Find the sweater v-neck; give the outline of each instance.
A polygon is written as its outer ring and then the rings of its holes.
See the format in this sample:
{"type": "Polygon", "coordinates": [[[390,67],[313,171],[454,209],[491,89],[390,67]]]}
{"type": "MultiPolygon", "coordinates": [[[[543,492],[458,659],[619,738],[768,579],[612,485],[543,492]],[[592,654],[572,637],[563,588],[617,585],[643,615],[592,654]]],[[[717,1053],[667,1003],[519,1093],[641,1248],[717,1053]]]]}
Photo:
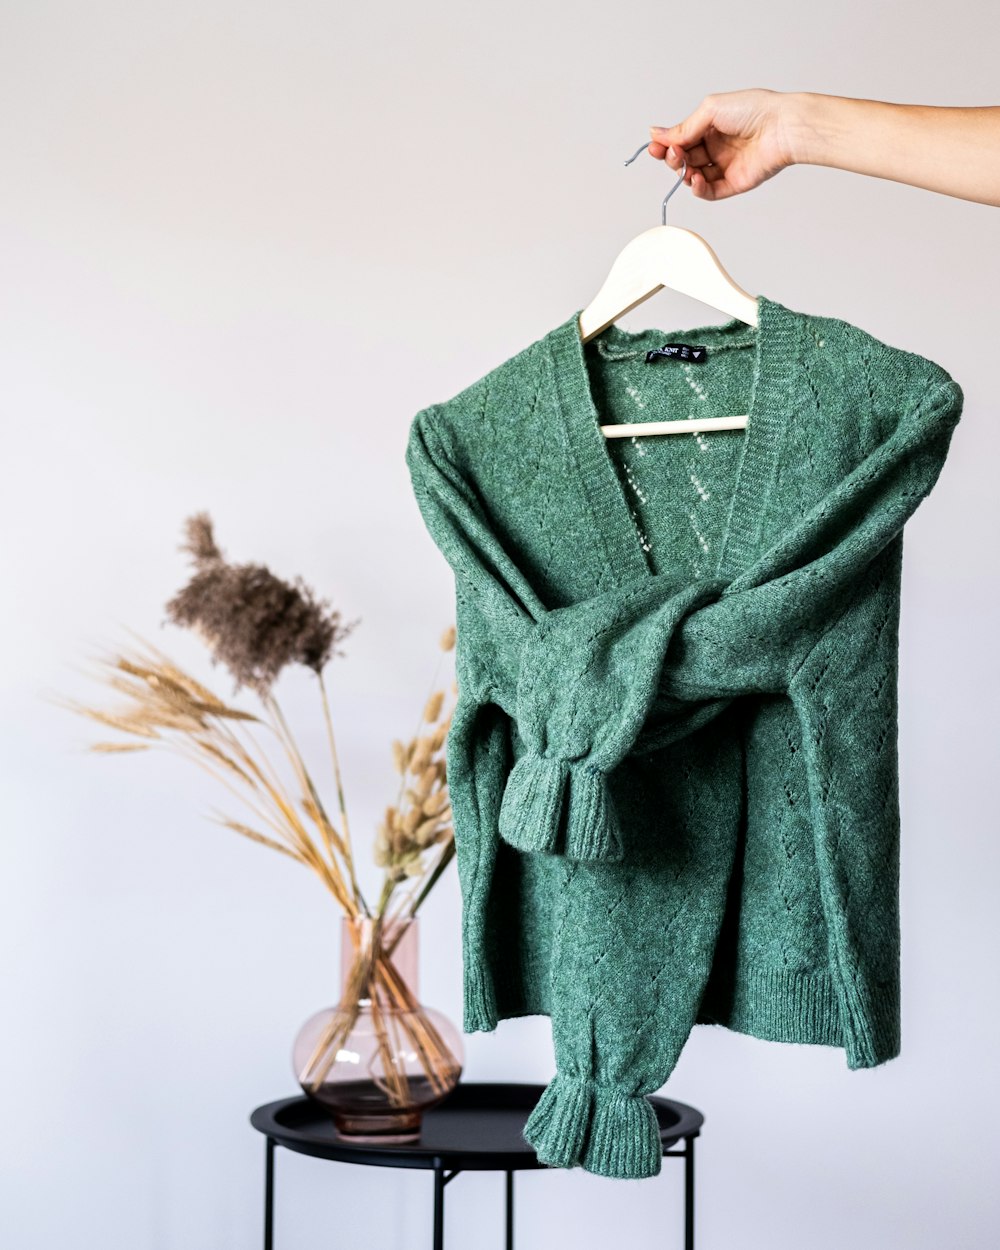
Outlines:
{"type": "MultiPolygon", "coordinates": [[[[714,575],[718,578],[736,577],[758,554],[761,530],[789,421],[793,419],[802,375],[798,367],[801,342],[801,315],[759,293],[756,327],[734,317],[723,323],[667,330],[652,327],[632,332],[612,323],[596,337],[620,360],[672,341],[704,344],[709,350],[752,346],[753,366],[747,426],[741,431],[712,431],[707,438],[741,438],[743,447],[714,575]]],[[[554,376],[555,397],[579,482],[606,552],[607,566],[616,584],[624,585],[655,574],[633,520],[631,510],[601,425],[609,420],[596,407],[579,326],[579,309],[547,336],[554,376]]]]}

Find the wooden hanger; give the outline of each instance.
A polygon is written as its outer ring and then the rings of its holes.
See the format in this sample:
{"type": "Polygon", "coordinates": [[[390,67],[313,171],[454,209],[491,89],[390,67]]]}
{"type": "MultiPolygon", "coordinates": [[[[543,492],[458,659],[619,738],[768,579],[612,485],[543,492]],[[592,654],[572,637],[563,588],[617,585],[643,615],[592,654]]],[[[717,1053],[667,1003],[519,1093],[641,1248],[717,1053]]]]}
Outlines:
{"type": "MultiPolygon", "coordinates": [[[[684,180],[687,165],[684,161],[681,176],[662,201],[662,225],[648,229],[632,240],[618,255],[602,287],[577,319],[583,344],[664,287],[693,297],[750,325],[757,326],[757,300],[737,284],[725,270],[715,252],[701,236],[689,230],[666,224],[666,203],[684,180]]],[[[748,415],[603,425],[599,428],[606,437],[625,437],[746,428],[748,415]]],[[[625,164],[631,164],[648,146],[648,140],[625,164]]]]}

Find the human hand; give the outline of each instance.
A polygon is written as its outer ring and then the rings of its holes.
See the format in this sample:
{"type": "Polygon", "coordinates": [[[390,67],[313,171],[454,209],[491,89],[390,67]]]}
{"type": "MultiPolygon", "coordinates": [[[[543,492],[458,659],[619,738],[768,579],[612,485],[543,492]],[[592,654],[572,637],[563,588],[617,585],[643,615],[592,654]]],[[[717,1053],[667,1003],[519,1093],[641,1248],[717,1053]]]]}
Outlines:
{"type": "Polygon", "coordinates": [[[650,126],[652,137],[648,150],[655,159],[662,159],[673,169],[680,171],[682,162],[686,163],[684,179],[696,197],[709,200],[720,200],[752,189],[795,161],[793,143],[796,94],[757,88],[707,95],[688,117],[671,127],[650,126]]]}

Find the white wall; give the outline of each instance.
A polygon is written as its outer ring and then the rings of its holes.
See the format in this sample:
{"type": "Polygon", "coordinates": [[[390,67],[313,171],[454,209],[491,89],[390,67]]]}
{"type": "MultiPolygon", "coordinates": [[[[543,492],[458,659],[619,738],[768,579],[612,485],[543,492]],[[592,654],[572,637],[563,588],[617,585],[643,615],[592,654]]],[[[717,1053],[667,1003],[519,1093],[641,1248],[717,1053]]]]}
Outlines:
{"type": "MultiPolygon", "coordinates": [[[[939,104],[996,104],[997,17],[975,2],[875,7],[855,0],[813,11],[779,0],[736,6],[364,5],[9,1],[0,8],[0,352],[2,356],[2,948],[2,1244],[18,1249],[232,1250],[259,1244],[263,1146],[246,1119],[254,1105],[295,1092],[288,1052],[294,1031],[336,988],[337,915],[307,874],[205,819],[222,798],[212,781],[172,756],[91,757],[89,725],[45,702],[45,692],[101,698],[101,688],[78,671],[88,652],[139,631],[229,693],[196,640],[164,622],[163,606],[189,573],[178,547],[183,517],[206,507],[230,556],[301,575],[361,624],[330,673],[353,828],[371,831],[393,786],[388,740],[407,734],[425,696],[440,630],[452,620],[453,580],[419,518],[402,455],[411,415],[478,378],[590,300],[623,243],[659,218],[665,171],[648,159],[622,168],[653,122],[679,121],[706,93],[754,85],[939,104]]],[[[942,478],[907,528],[901,655],[903,1052],[880,1070],[848,1072],[842,1051],[768,1043],[700,1026],[664,1091],[706,1111],[697,1178],[703,1250],[992,1247],[1000,1236],[995,1181],[998,848],[995,785],[997,742],[997,210],[835,170],[796,167],[749,195],[712,206],[679,191],[670,218],[705,234],[739,283],[801,310],[840,317],[941,363],[964,385],[967,406],[942,478]]],[[[432,1191],[427,1176],[342,1168],[283,1153],[279,1158],[279,1246],[425,1246],[432,1191]]],[[[668,1165],[657,1181],[614,1183],[578,1171],[533,1173],[518,1180],[518,1246],[601,1245],[612,1237],[680,1247],[681,1169],[668,1165]]],[[[467,1038],[467,1079],[549,1079],[553,1065],[548,1020],[533,1017],[467,1038]]],[[[461,1016],[458,893],[453,872],[425,910],[422,973],[425,1000],[461,1016]]],[[[451,1244],[481,1250],[500,1247],[501,1178],[465,1175],[448,1192],[451,1244]]],[[[714,310],[664,291],[621,324],[683,326],[714,319],[714,310]]],[[[318,761],[323,742],[311,685],[292,676],[280,692],[318,761]]]]}

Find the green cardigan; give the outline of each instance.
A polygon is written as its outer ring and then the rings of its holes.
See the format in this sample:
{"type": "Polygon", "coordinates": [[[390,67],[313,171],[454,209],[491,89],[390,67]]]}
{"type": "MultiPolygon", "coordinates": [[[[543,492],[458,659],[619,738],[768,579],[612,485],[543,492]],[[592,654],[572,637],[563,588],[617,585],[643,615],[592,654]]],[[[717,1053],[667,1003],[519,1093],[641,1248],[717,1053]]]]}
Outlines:
{"type": "Polygon", "coordinates": [[[836,318],[802,314],[760,295],[756,328],[738,320],[674,331],[607,329],[584,346],[576,313],[452,398],[416,413],[404,455],[427,531],[455,573],[457,700],[446,750],[461,891],[465,1032],[493,1030],[501,1019],[540,1013],[551,1017],[557,1071],[525,1126],[525,1136],[544,1163],[624,1178],[657,1174],[662,1153],[649,1094],[664,1085],[694,1024],[715,1024],[763,1039],[843,1047],[850,1069],[878,1066],[900,1052],[897,668],[903,526],[937,479],[963,406],[963,390],[941,366],[836,318]],[[746,430],[605,439],[600,424],[748,413],[746,430]],[[670,341],[706,347],[702,363],[645,353],[670,341]]]}

